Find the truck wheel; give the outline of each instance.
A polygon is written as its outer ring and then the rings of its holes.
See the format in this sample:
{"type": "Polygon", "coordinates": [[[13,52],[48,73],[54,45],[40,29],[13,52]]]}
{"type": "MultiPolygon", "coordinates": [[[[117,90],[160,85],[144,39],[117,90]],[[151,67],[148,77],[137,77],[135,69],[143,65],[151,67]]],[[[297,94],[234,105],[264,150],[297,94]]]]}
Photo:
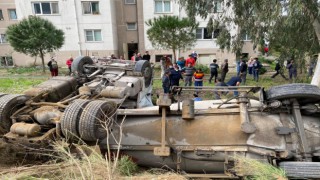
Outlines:
{"type": "Polygon", "coordinates": [[[276,86],[270,88],[267,92],[266,90],[266,96],[267,100],[280,100],[285,99],[296,98],[300,104],[315,103],[320,101],[320,90],[317,86],[308,84],[288,84],[284,85],[276,86]]]}
{"type": "Polygon", "coordinates": [[[281,168],[285,170],[287,176],[291,178],[304,179],[312,178],[313,179],[319,179],[320,177],[320,163],[318,162],[281,162],[279,165],[281,168]]]}
{"type": "Polygon", "coordinates": [[[61,130],[63,134],[66,138],[71,140],[75,140],[79,138],[78,125],[79,127],[79,119],[82,112],[85,107],[85,106],[91,101],[78,99],[79,100],[75,100],[72,104],[68,105],[63,114],[61,118],[61,130]]]}
{"type": "Polygon", "coordinates": [[[113,116],[117,108],[117,107],[116,103],[112,102],[100,101],[92,101],[85,107],[80,117],[79,128],[80,138],[87,141],[97,141],[97,140],[105,138],[107,134],[106,131],[107,131],[106,127],[110,120],[112,120],[112,116],[113,116]]]}
{"type": "Polygon", "coordinates": [[[94,63],[92,59],[88,56],[80,56],[76,58],[73,61],[71,66],[72,72],[76,72],[80,74],[85,74],[87,73],[85,67],[84,69],[84,65],[86,65],[86,64],[90,65],[94,63]]]}
{"type": "Polygon", "coordinates": [[[145,60],[140,60],[135,64],[135,68],[134,71],[137,72],[141,72],[144,77],[145,81],[145,87],[149,87],[150,83],[151,85],[152,75],[152,69],[149,61],[145,60]]]}
{"type": "Polygon", "coordinates": [[[28,99],[28,97],[24,95],[21,95],[11,94],[9,95],[5,95],[0,98],[0,134],[4,134],[10,131],[10,128],[12,124],[12,121],[10,117],[16,111],[24,105],[24,104],[28,99]]]}

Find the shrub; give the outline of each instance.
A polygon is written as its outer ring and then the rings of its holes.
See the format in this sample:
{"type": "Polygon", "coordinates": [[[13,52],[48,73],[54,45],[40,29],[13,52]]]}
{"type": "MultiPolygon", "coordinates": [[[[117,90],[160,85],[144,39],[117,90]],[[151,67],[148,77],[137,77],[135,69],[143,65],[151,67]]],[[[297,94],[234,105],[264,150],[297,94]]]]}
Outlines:
{"type": "Polygon", "coordinates": [[[197,69],[201,69],[202,71],[203,72],[207,74],[210,73],[210,70],[208,66],[207,65],[199,64],[197,63],[195,67],[197,69]]]}
{"type": "Polygon", "coordinates": [[[121,157],[118,163],[119,170],[122,176],[123,175],[128,176],[132,176],[136,171],[137,173],[138,167],[135,163],[134,163],[130,157],[125,155],[121,157]]]}

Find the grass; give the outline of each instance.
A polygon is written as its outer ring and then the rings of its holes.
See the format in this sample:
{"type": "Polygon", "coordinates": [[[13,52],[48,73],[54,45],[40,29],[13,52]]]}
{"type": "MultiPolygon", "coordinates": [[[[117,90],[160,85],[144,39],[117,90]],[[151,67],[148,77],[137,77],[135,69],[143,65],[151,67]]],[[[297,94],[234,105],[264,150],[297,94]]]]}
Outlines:
{"type": "Polygon", "coordinates": [[[46,79],[39,79],[21,78],[3,78],[1,79],[0,80],[0,92],[5,93],[18,94],[22,93],[27,89],[35,85],[39,84],[45,80],[46,79]]]}
{"type": "Polygon", "coordinates": [[[270,164],[258,161],[258,160],[242,157],[244,156],[237,156],[238,157],[235,157],[236,162],[237,162],[235,166],[235,171],[240,174],[246,175],[245,179],[248,180],[287,180],[285,171],[282,169],[275,167],[270,164]]]}

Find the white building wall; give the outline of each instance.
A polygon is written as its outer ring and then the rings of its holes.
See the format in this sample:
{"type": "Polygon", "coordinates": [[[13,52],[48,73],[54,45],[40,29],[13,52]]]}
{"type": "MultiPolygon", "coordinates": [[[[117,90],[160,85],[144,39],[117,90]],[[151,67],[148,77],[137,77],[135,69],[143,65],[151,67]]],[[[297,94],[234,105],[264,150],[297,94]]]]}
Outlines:
{"type": "MultiPolygon", "coordinates": [[[[116,28],[115,5],[115,0],[94,0],[99,2],[99,10],[100,14],[94,15],[84,15],[82,9],[82,5],[80,0],[52,0],[51,2],[58,2],[59,10],[59,14],[55,15],[37,15],[50,21],[59,29],[63,30],[65,34],[65,43],[59,50],[53,53],[53,55],[64,61],[70,56],[79,56],[80,54],[85,55],[90,55],[94,52],[99,52],[99,56],[105,56],[118,51],[118,43],[116,28]],[[86,42],[85,37],[85,29],[97,29],[101,30],[102,40],[101,42],[86,42]]],[[[49,2],[45,0],[15,0],[19,20],[26,18],[30,15],[34,15],[32,6],[32,2],[49,2]]]]}

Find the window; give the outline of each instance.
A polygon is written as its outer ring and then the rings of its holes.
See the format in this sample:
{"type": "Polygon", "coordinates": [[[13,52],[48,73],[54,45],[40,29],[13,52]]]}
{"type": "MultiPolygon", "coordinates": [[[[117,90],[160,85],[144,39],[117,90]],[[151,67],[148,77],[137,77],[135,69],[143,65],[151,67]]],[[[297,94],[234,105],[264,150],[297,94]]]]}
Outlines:
{"type": "Polygon", "coordinates": [[[212,38],[214,39],[218,37],[220,32],[220,29],[215,29],[213,33],[209,33],[207,28],[198,28],[196,31],[196,39],[212,39],[212,38]]]}
{"type": "Polygon", "coordinates": [[[45,15],[46,14],[59,14],[59,11],[58,2],[34,2],[32,3],[33,9],[34,14],[41,14],[39,15],[43,14],[45,15]]]}
{"type": "Polygon", "coordinates": [[[242,36],[242,40],[245,41],[250,41],[251,39],[251,37],[247,34],[243,34],[242,36]]]}
{"type": "Polygon", "coordinates": [[[17,18],[16,9],[8,9],[8,12],[10,20],[16,20],[17,18]]]}
{"type": "Polygon", "coordinates": [[[223,4],[222,0],[216,0],[214,3],[214,13],[217,13],[222,12],[222,4],[223,4]]]}
{"type": "Polygon", "coordinates": [[[7,43],[7,39],[5,34],[0,34],[0,44],[4,44],[7,43]]]}
{"type": "Polygon", "coordinates": [[[11,56],[0,56],[0,67],[3,66],[13,66],[14,64],[13,65],[13,60],[11,56]]]}
{"type": "Polygon", "coordinates": [[[125,0],[125,4],[136,4],[136,1],[134,0],[125,0]]]}
{"type": "Polygon", "coordinates": [[[127,23],[127,30],[137,30],[136,23],[127,23]]]}
{"type": "Polygon", "coordinates": [[[169,0],[155,0],[155,13],[170,13],[171,11],[171,1],[169,0]]]}
{"type": "Polygon", "coordinates": [[[208,33],[208,32],[207,28],[198,28],[196,31],[196,38],[199,39],[212,39],[212,34],[208,33]]]}
{"type": "Polygon", "coordinates": [[[0,20],[4,20],[2,10],[0,8],[0,20]]]}
{"type": "Polygon", "coordinates": [[[102,41],[101,30],[85,30],[86,40],[87,42],[91,42],[102,41]]]}
{"type": "Polygon", "coordinates": [[[83,14],[99,14],[99,2],[82,2],[83,14]]]}

